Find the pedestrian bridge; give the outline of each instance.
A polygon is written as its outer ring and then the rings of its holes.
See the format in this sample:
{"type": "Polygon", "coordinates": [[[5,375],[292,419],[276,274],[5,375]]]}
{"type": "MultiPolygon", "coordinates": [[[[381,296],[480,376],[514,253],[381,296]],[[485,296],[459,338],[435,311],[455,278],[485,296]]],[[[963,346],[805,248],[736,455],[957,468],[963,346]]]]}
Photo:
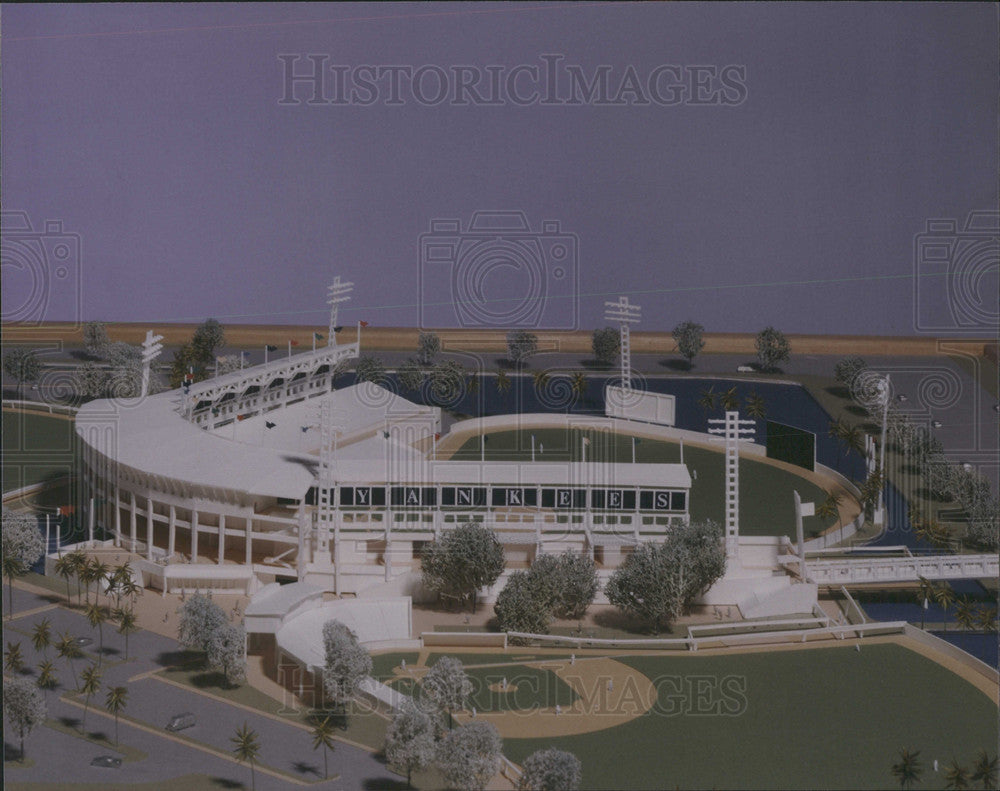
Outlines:
{"type": "MultiPolygon", "coordinates": [[[[822,586],[836,586],[878,583],[916,583],[922,578],[930,580],[981,579],[996,579],[1000,574],[1000,557],[996,554],[957,554],[914,556],[907,553],[894,556],[862,557],[806,558],[806,575],[810,581],[822,586]]],[[[799,562],[798,556],[787,554],[780,557],[782,564],[798,570],[799,562]]]]}

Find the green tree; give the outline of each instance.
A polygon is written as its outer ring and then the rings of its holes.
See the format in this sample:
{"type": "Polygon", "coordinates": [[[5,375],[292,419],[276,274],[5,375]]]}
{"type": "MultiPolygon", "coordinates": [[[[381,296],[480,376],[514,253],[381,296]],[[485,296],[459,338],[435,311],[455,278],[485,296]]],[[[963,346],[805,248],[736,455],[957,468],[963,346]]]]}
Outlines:
{"type": "Polygon", "coordinates": [[[432,332],[420,332],[418,340],[418,358],[421,365],[430,366],[433,362],[436,355],[440,353],[441,349],[441,342],[439,336],[432,332]]]}
{"type": "Polygon", "coordinates": [[[387,764],[406,770],[408,786],[412,788],[412,772],[426,767],[433,760],[435,748],[434,725],[429,715],[411,702],[406,704],[396,712],[386,732],[385,741],[385,755],[387,764]]]}
{"type": "Polygon", "coordinates": [[[46,691],[53,689],[58,685],[58,680],[53,663],[49,660],[45,660],[39,664],[39,671],[36,683],[38,687],[46,691]]]}
{"type": "Polygon", "coordinates": [[[938,605],[942,607],[944,614],[944,632],[947,632],[947,616],[949,607],[956,602],[956,596],[954,591],[946,581],[935,587],[933,593],[935,601],[938,605]]]}
{"type": "Polygon", "coordinates": [[[497,597],[494,607],[501,631],[509,632],[522,632],[534,634],[547,634],[551,617],[551,608],[548,603],[540,600],[539,593],[534,579],[525,571],[515,571],[509,577],[506,584],[497,597]]]}
{"type": "Polygon", "coordinates": [[[11,673],[19,673],[24,666],[24,662],[21,650],[20,642],[7,642],[7,650],[4,655],[4,666],[5,670],[11,673]]]}
{"type": "Polygon", "coordinates": [[[997,632],[997,607],[980,606],[976,611],[976,625],[982,632],[987,633],[997,632]]]}
{"type": "Polygon", "coordinates": [[[848,356],[840,360],[835,364],[834,373],[836,380],[850,390],[852,387],[857,375],[868,368],[867,364],[860,356],[848,356]]]}
{"type": "Polygon", "coordinates": [[[115,745],[118,746],[119,738],[118,721],[119,723],[119,714],[125,709],[128,699],[128,689],[124,686],[116,686],[108,689],[107,695],[105,701],[105,709],[114,716],[115,724],[115,745]]]}
{"type": "Polygon", "coordinates": [[[356,383],[366,382],[370,382],[381,385],[385,383],[386,379],[386,368],[384,362],[379,358],[371,355],[367,355],[359,358],[355,368],[356,378],[356,383]]]}
{"type": "Polygon", "coordinates": [[[663,544],[645,543],[639,545],[613,573],[604,590],[610,603],[630,615],[641,620],[654,632],[664,630],[685,611],[695,597],[706,590],[724,574],[726,562],[721,527],[714,522],[691,523],[670,532],[663,544]]]}
{"type": "Polygon", "coordinates": [[[453,404],[459,400],[467,389],[467,372],[461,364],[453,360],[446,360],[432,367],[429,373],[429,398],[433,403],[441,405],[453,404]]]}
{"type": "Polygon", "coordinates": [[[461,660],[451,656],[444,656],[435,663],[424,677],[421,686],[421,691],[431,702],[438,711],[447,716],[450,729],[454,712],[464,708],[467,697],[472,692],[473,686],[465,671],[461,660]]]}
{"type": "Polygon", "coordinates": [[[78,606],[82,601],[82,585],[87,572],[86,571],[89,567],[87,555],[81,550],[75,550],[69,554],[68,557],[73,570],[73,574],[77,580],[78,606]]]}
{"type": "Polygon", "coordinates": [[[507,356],[509,361],[516,365],[521,365],[531,356],[538,352],[538,340],[536,335],[524,330],[515,330],[507,333],[507,356]]]}
{"type": "Polygon", "coordinates": [[[552,748],[535,751],[522,763],[522,774],[518,783],[518,791],[576,791],[580,785],[582,773],[581,763],[575,754],[552,748]]]}
{"type": "Polygon", "coordinates": [[[974,630],[976,623],[975,609],[970,601],[966,597],[962,597],[957,603],[955,615],[957,625],[964,630],[974,630]]]}
{"type": "Polygon", "coordinates": [[[66,583],[67,595],[67,605],[71,600],[71,595],[69,582],[69,578],[75,574],[75,565],[72,556],[68,554],[62,555],[57,558],[54,566],[54,570],[57,575],[63,577],[66,583]]]}
{"type": "Polygon", "coordinates": [[[583,396],[587,388],[587,378],[585,374],[581,372],[573,372],[571,380],[571,391],[578,397],[583,396]]]}
{"type": "Polygon", "coordinates": [[[137,619],[133,608],[118,608],[115,612],[115,619],[118,624],[117,631],[124,637],[124,659],[128,660],[128,639],[130,634],[138,630],[137,619]]]}
{"type": "Polygon", "coordinates": [[[496,727],[492,724],[478,719],[450,732],[438,744],[436,764],[451,787],[468,791],[482,791],[499,770],[502,751],[502,741],[496,727]]]}
{"type": "Polygon", "coordinates": [[[97,664],[92,664],[82,671],[80,691],[85,695],[85,705],[83,719],[81,725],[81,733],[85,733],[85,723],[91,697],[99,691],[102,674],[97,664]]]}
{"type": "Polygon", "coordinates": [[[323,748],[324,764],[324,778],[329,778],[328,767],[328,752],[335,749],[334,727],[328,716],[320,720],[316,720],[313,724],[311,731],[313,739],[313,750],[323,748]]]}
{"type": "Polygon", "coordinates": [[[217,351],[224,346],[225,340],[224,328],[215,318],[209,318],[196,328],[191,341],[191,347],[196,365],[203,369],[207,369],[213,365],[217,351]]]}
{"type": "Polygon", "coordinates": [[[423,384],[425,377],[425,373],[417,362],[411,358],[405,361],[397,370],[397,376],[401,387],[406,391],[419,391],[423,384]]]}
{"type": "Polygon", "coordinates": [[[610,327],[594,330],[592,336],[592,351],[595,359],[600,365],[607,366],[614,364],[620,352],[620,330],[610,327]]]}
{"type": "Polygon", "coordinates": [[[589,555],[569,550],[559,555],[544,554],[536,557],[527,573],[534,587],[540,594],[540,605],[550,609],[555,616],[562,619],[578,620],[583,617],[599,589],[599,582],[595,563],[589,555]]]}
{"type": "Polygon", "coordinates": [[[982,789],[995,789],[997,786],[998,768],[998,761],[997,757],[990,758],[985,750],[980,749],[977,755],[976,761],[973,767],[972,781],[980,783],[982,789]]]}
{"type": "Polygon", "coordinates": [[[790,345],[785,335],[773,327],[769,326],[758,333],[755,343],[758,361],[763,371],[773,371],[777,364],[788,360],[790,355],[790,345]]]}
{"type": "Polygon", "coordinates": [[[953,758],[950,764],[944,770],[945,788],[959,791],[969,788],[970,782],[970,774],[969,770],[963,767],[953,758]]]}
{"type": "Polygon", "coordinates": [[[837,518],[839,523],[839,509],[842,499],[840,495],[830,493],[820,505],[816,508],[816,515],[824,519],[837,518]]]}
{"type": "Polygon", "coordinates": [[[427,546],[422,556],[422,574],[425,587],[442,595],[471,600],[473,613],[477,610],[477,593],[481,588],[493,585],[504,570],[503,548],[492,529],[473,523],[465,523],[444,532],[440,538],[427,546]]]}
{"type": "Polygon", "coordinates": [[[60,639],[56,644],[56,650],[59,657],[67,660],[74,678],[74,688],[78,688],[79,685],[75,671],[75,667],[73,660],[80,657],[81,653],[78,645],[73,637],[67,632],[60,639]]]}
{"type": "Polygon", "coordinates": [[[714,391],[714,386],[711,386],[706,389],[701,390],[697,402],[698,404],[706,414],[706,415],[716,409],[716,403],[717,395],[714,391]]]}
{"type": "Polygon", "coordinates": [[[498,369],[496,377],[496,388],[501,395],[505,395],[511,389],[511,379],[507,372],[501,369],[498,369]]]}
{"type": "Polygon", "coordinates": [[[362,681],[370,675],[373,664],[371,657],[365,648],[359,643],[355,634],[344,624],[335,620],[330,620],[324,624],[322,633],[325,659],[325,663],[322,676],[324,696],[331,698],[337,704],[345,708],[358,689],[362,681]]]}
{"type": "Polygon", "coordinates": [[[110,342],[105,323],[98,321],[90,321],[85,324],[83,328],[83,339],[86,352],[93,357],[98,358],[103,358],[110,342]]]}
{"type": "Polygon", "coordinates": [[[178,628],[178,640],[184,645],[207,652],[214,632],[220,630],[228,624],[228,618],[220,606],[214,603],[210,597],[199,594],[195,594],[186,599],[180,610],[178,628]]]}
{"type": "Polygon", "coordinates": [[[4,372],[18,383],[18,398],[22,396],[22,384],[37,382],[41,372],[41,365],[35,351],[22,347],[14,347],[3,356],[3,366],[4,372]]]}
{"type": "Polygon", "coordinates": [[[13,579],[24,575],[43,555],[46,549],[44,539],[37,527],[35,517],[29,514],[14,511],[4,507],[2,511],[2,562],[3,574],[7,577],[9,594],[8,616],[13,618],[13,579]]]}
{"type": "Polygon", "coordinates": [[[245,651],[246,647],[246,632],[244,626],[227,623],[212,632],[207,647],[207,660],[210,667],[223,672],[226,685],[237,685],[245,679],[247,666],[245,651]]]}
{"type": "Polygon", "coordinates": [[[721,404],[724,411],[734,411],[738,410],[740,401],[737,392],[737,387],[734,386],[721,395],[721,404]]]}
{"type": "Polygon", "coordinates": [[[20,739],[20,757],[23,763],[25,756],[24,741],[33,729],[45,721],[47,713],[46,703],[35,685],[29,679],[15,678],[3,682],[3,706],[4,716],[20,739]]]}
{"type": "Polygon", "coordinates": [[[767,414],[766,401],[755,392],[746,397],[746,413],[749,417],[761,420],[765,419],[767,414]]]}
{"type": "Polygon", "coordinates": [[[694,357],[701,351],[705,344],[703,339],[704,327],[694,321],[688,320],[675,326],[672,332],[672,336],[679,352],[688,362],[688,367],[691,368],[694,357]]]}
{"type": "Polygon", "coordinates": [[[246,721],[243,726],[237,729],[235,735],[230,740],[234,746],[232,751],[239,762],[247,761],[251,767],[252,789],[255,789],[255,763],[260,750],[259,735],[249,727],[246,721]]]}
{"type": "Polygon", "coordinates": [[[919,760],[920,751],[911,751],[907,749],[902,749],[899,754],[901,759],[891,767],[892,775],[895,777],[901,788],[906,789],[918,782],[923,771],[923,767],[919,760]]]}
{"type": "Polygon", "coordinates": [[[85,612],[85,617],[92,628],[99,628],[99,662],[103,657],[103,624],[107,619],[107,614],[102,606],[95,602],[87,605],[85,612]]]}

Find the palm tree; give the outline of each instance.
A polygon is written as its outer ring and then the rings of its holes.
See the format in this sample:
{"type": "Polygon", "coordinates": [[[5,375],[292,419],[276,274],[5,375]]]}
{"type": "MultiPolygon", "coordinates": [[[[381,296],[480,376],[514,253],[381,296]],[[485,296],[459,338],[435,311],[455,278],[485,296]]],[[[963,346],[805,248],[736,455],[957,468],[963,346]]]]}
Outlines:
{"type": "Polygon", "coordinates": [[[734,386],[721,395],[721,405],[725,411],[736,411],[739,407],[739,398],[737,394],[737,387],[734,386]]]}
{"type": "Polygon", "coordinates": [[[972,604],[966,597],[962,597],[958,602],[956,608],[956,624],[965,630],[974,630],[977,620],[975,611],[972,604]]]}
{"type": "Polygon", "coordinates": [[[944,775],[946,783],[945,788],[960,791],[969,787],[969,778],[970,774],[967,769],[959,765],[954,758],[945,770],[944,775]]]}
{"type": "MultiPolygon", "coordinates": [[[[111,581],[111,569],[109,565],[97,558],[94,558],[91,563],[92,572],[94,576],[94,581],[98,583],[97,594],[98,598],[101,591],[101,587],[111,581]]],[[[110,591],[106,589],[106,594],[110,595],[110,591]]]]}
{"type": "Polygon", "coordinates": [[[105,702],[105,708],[114,715],[115,721],[115,745],[118,746],[118,721],[119,713],[125,709],[127,703],[128,691],[125,686],[117,686],[109,689],[105,702]]]}
{"type": "Polygon", "coordinates": [[[911,751],[903,748],[900,752],[900,761],[892,766],[891,770],[893,775],[899,783],[901,788],[905,789],[908,788],[918,781],[920,776],[923,772],[923,768],[919,761],[919,757],[920,751],[911,751]]]}
{"type": "Polygon", "coordinates": [[[935,587],[934,592],[934,598],[937,604],[942,607],[944,614],[944,631],[946,634],[947,628],[947,615],[948,609],[956,600],[956,596],[949,584],[945,581],[940,585],[935,587]]]}
{"type": "Polygon", "coordinates": [[[132,605],[134,606],[135,602],[135,597],[143,593],[143,587],[137,583],[130,577],[121,584],[122,593],[129,598],[132,605]]]}
{"type": "MultiPolygon", "coordinates": [[[[78,556],[82,559],[78,561],[77,572],[78,587],[82,583],[86,598],[86,601],[89,605],[89,600],[90,587],[95,579],[94,572],[94,568],[83,553],[78,556]]],[[[78,604],[81,603],[78,595],[78,604]]]]}
{"type": "Polygon", "coordinates": [[[715,410],[716,406],[716,400],[717,396],[714,390],[714,385],[701,391],[697,400],[697,404],[701,407],[706,414],[715,410]]]}
{"type": "Polygon", "coordinates": [[[90,664],[81,674],[82,683],[80,690],[85,696],[85,706],[83,720],[81,726],[81,733],[85,733],[85,722],[90,700],[93,694],[100,690],[101,672],[97,664],[90,664]]]}
{"type": "Polygon", "coordinates": [[[537,391],[543,390],[547,385],[551,377],[547,371],[542,370],[538,370],[533,372],[532,376],[535,389],[537,391]]]}
{"type": "Polygon", "coordinates": [[[6,670],[12,673],[18,673],[24,666],[24,662],[21,650],[20,643],[7,642],[7,650],[4,656],[4,666],[6,670]]]}
{"type": "Polygon", "coordinates": [[[9,599],[8,618],[12,619],[14,614],[13,603],[13,579],[24,574],[26,570],[25,565],[17,555],[13,554],[5,554],[2,559],[2,573],[8,580],[9,599]]]}
{"type": "Polygon", "coordinates": [[[997,607],[989,607],[984,605],[976,609],[976,626],[985,633],[995,632],[997,629],[997,607]]]}
{"type": "Polygon", "coordinates": [[[575,372],[572,376],[571,389],[577,396],[581,396],[585,393],[587,386],[587,379],[585,374],[581,372],[575,372]]]}
{"type": "Polygon", "coordinates": [[[49,660],[45,660],[39,664],[39,674],[35,684],[46,692],[47,697],[47,691],[53,689],[58,685],[58,681],[53,663],[49,660]]]}
{"type": "Polygon", "coordinates": [[[255,789],[255,772],[254,763],[260,750],[260,746],[256,732],[249,728],[246,721],[242,727],[237,730],[235,736],[229,740],[235,745],[232,751],[239,762],[248,761],[250,765],[252,778],[252,789],[255,789]]]}
{"type": "Polygon", "coordinates": [[[503,369],[498,369],[496,379],[496,387],[499,393],[502,395],[509,391],[511,387],[511,380],[509,375],[503,369]]]}
{"type": "Polygon", "coordinates": [[[986,751],[981,749],[978,754],[976,761],[973,767],[972,782],[980,782],[983,789],[993,789],[997,788],[998,761],[997,757],[990,759],[986,751]]]}
{"type": "Polygon", "coordinates": [[[69,579],[75,572],[75,563],[71,554],[66,554],[57,558],[54,567],[54,572],[65,579],[67,591],[67,602],[69,605],[71,596],[69,584],[69,579]]]}
{"type": "Polygon", "coordinates": [[[78,682],[73,661],[81,655],[80,650],[75,640],[66,632],[56,645],[58,657],[67,659],[74,677],[74,687],[78,688],[78,682]]]}
{"type": "Polygon", "coordinates": [[[116,598],[116,607],[120,607],[121,597],[123,595],[126,584],[133,580],[132,570],[128,560],[126,562],[116,567],[112,573],[112,580],[114,584],[114,590],[116,598]]]}
{"type": "Polygon", "coordinates": [[[934,585],[930,581],[919,575],[918,601],[921,606],[921,630],[923,630],[925,625],[925,616],[928,601],[934,596],[934,585]]]}
{"type": "Polygon", "coordinates": [[[749,395],[746,399],[746,412],[749,417],[762,420],[766,418],[767,413],[765,400],[755,392],[749,395]]]}
{"type": "Polygon", "coordinates": [[[848,452],[852,451],[860,456],[864,456],[865,446],[865,434],[857,425],[845,425],[845,429],[843,435],[843,442],[848,452]]]}
{"type": "Polygon", "coordinates": [[[115,619],[118,623],[118,631],[124,638],[124,659],[128,660],[128,635],[138,630],[137,620],[133,608],[126,609],[122,608],[115,611],[115,619]]]}
{"type": "Polygon", "coordinates": [[[95,627],[99,628],[99,661],[101,661],[103,656],[103,624],[107,619],[104,608],[95,602],[87,605],[85,613],[88,622],[93,629],[95,627]]]}
{"type": "Polygon", "coordinates": [[[842,496],[832,493],[816,508],[816,515],[825,519],[833,517],[839,517],[839,506],[842,501],[842,496]]]}
{"type": "Polygon", "coordinates": [[[44,618],[33,627],[32,634],[32,643],[35,650],[39,652],[43,653],[43,657],[47,653],[47,649],[51,644],[51,626],[48,618],[44,618]]]}
{"type": "Polygon", "coordinates": [[[311,731],[313,738],[313,750],[323,747],[324,751],[324,777],[328,779],[328,751],[334,749],[334,727],[328,716],[321,721],[316,721],[311,731]]]}
{"type": "Polygon", "coordinates": [[[78,605],[82,597],[81,587],[82,579],[82,575],[84,571],[88,566],[87,555],[78,549],[67,556],[77,582],[78,598],[78,605]]]}

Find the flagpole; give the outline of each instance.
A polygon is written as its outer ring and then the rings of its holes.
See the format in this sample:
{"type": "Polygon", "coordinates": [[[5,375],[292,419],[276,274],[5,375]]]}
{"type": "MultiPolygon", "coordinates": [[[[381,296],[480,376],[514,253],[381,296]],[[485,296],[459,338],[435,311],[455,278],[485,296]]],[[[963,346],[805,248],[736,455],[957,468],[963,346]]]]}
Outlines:
{"type": "Polygon", "coordinates": [[[291,358],[292,354],[291,347],[292,349],[292,343],[290,339],[288,342],[288,357],[291,358]]]}
{"type": "Polygon", "coordinates": [[[683,464],[684,462],[684,457],[683,453],[684,449],[683,437],[681,437],[680,440],[680,463],[683,464]]]}
{"type": "Polygon", "coordinates": [[[312,338],[312,351],[315,352],[316,348],[316,334],[314,331],[312,338]]]}
{"type": "Polygon", "coordinates": [[[531,436],[531,461],[535,463],[535,436],[533,433],[531,436]]]}
{"type": "Polygon", "coordinates": [[[264,348],[265,366],[268,362],[268,346],[269,345],[265,344],[264,348]]]}
{"type": "Polygon", "coordinates": [[[633,435],[632,440],[632,463],[635,464],[636,462],[636,439],[633,435]]]}

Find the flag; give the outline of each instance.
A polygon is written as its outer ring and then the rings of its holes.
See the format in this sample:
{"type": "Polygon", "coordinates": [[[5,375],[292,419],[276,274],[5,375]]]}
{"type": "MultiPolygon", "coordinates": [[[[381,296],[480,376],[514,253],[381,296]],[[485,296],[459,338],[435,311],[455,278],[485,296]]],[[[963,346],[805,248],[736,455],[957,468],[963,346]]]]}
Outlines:
{"type": "Polygon", "coordinates": [[[322,340],[326,337],[320,333],[315,333],[314,331],[313,336],[315,340],[322,340]]]}
{"type": "Polygon", "coordinates": [[[237,415],[237,421],[241,421],[245,419],[245,415],[237,415]]]}
{"type": "Polygon", "coordinates": [[[265,347],[266,351],[270,352],[277,351],[278,347],[274,345],[267,344],[265,347]]]}
{"type": "Polygon", "coordinates": [[[383,431],[383,435],[385,439],[389,439],[390,435],[391,434],[387,431],[383,431]]]}
{"type": "Polygon", "coordinates": [[[300,426],[302,432],[305,433],[309,430],[310,427],[308,426],[300,426]]]}
{"type": "Polygon", "coordinates": [[[270,429],[275,427],[276,425],[277,424],[269,421],[265,421],[265,425],[267,429],[270,429]]]}
{"type": "Polygon", "coordinates": [[[298,346],[299,344],[300,343],[296,340],[291,340],[290,338],[289,343],[292,346],[298,346]]]}
{"type": "Polygon", "coordinates": [[[366,321],[361,320],[359,323],[361,327],[368,327],[369,325],[370,324],[366,321]]]}
{"type": "Polygon", "coordinates": [[[60,506],[57,510],[57,516],[67,516],[72,515],[75,511],[75,506],[71,505],[64,506],[60,506]]]}
{"type": "Polygon", "coordinates": [[[212,415],[216,417],[219,416],[220,412],[219,408],[215,407],[213,407],[211,411],[212,411],[212,415]]]}
{"type": "Polygon", "coordinates": [[[434,438],[435,436],[435,440],[440,440],[441,436],[441,434],[439,433],[435,433],[434,438]]]}
{"type": "Polygon", "coordinates": [[[591,440],[587,437],[583,437],[582,440],[582,444],[585,446],[589,446],[591,440]]]}
{"type": "Polygon", "coordinates": [[[334,333],[338,333],[342,331],[343,327],[344,326],[335,326],[333,329],[334,333]]]}

